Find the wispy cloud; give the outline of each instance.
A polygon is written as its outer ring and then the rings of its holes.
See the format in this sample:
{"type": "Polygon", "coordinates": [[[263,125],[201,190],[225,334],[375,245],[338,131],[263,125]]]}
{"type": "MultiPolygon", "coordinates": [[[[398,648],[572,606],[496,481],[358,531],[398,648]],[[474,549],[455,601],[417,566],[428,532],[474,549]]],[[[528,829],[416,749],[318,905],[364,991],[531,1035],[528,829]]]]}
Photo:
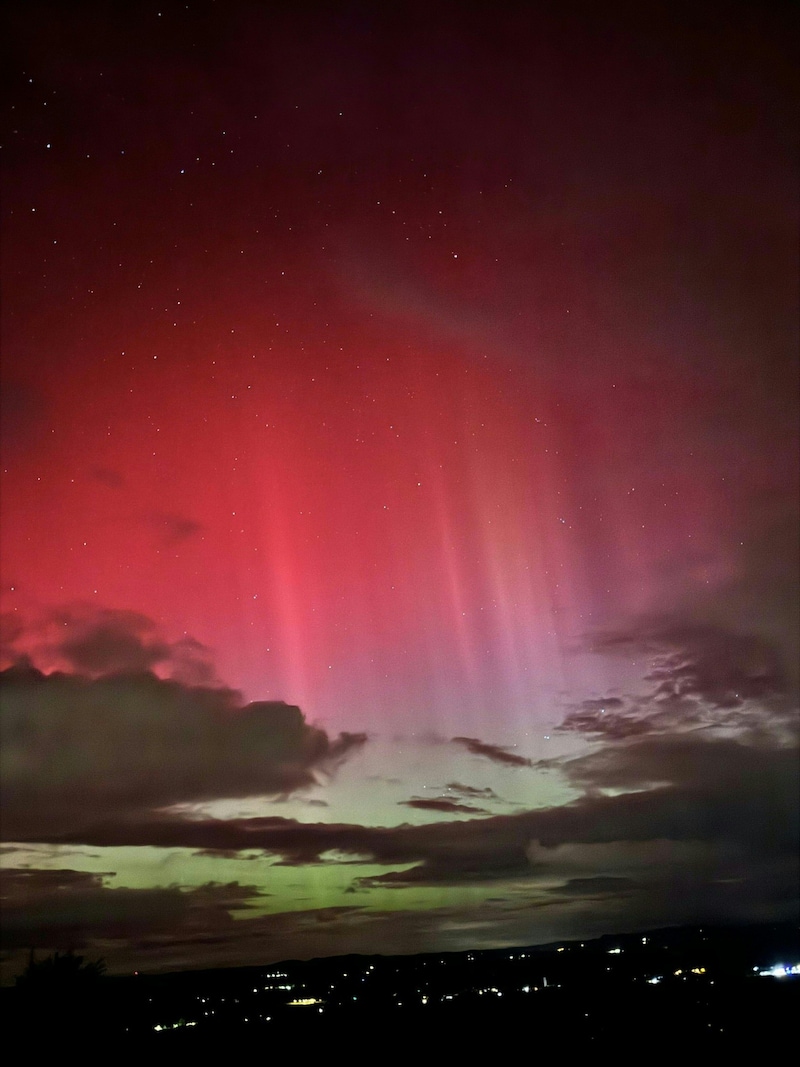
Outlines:
{"type": "Polygon", "coordinates": [[[472,754],[484,757],[492,761],[506,766],[525,767],[533,766],[532,760],[508,751],[508,748],[484,742],[476,738],[457,736],[452,738],[453,742],[464,746],[472,754]]]}

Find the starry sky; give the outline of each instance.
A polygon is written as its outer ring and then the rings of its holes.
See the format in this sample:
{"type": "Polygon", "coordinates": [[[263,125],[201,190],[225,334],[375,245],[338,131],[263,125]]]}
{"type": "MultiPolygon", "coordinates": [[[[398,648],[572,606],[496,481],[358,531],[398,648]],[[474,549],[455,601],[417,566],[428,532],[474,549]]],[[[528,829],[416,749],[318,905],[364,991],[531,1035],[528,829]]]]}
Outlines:
{"type": "Polygon", "coordinates": [[[518,945],[688,922],[774,920],[798,914],[798,390],[796,90],[789,5],[238,2],[32,3],[4,5],[1,594],[2,974],[8,981],[30,950],[77,949],[120,973],[259,963],[349,952],[416,952],[518,945]]]}

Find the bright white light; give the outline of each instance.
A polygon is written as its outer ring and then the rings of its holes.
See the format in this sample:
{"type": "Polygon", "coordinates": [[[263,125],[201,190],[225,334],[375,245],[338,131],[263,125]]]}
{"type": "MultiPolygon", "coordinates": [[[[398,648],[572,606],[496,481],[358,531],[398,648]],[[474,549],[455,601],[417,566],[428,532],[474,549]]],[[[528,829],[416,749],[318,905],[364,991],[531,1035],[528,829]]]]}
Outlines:
{"type": "Polygon", "coordinates": [[[771,968],[759,971],[759,976],[765,976],[781,978],[797,976],[800,975],[800,963],[792,965],[776,964],[771,968]]]}

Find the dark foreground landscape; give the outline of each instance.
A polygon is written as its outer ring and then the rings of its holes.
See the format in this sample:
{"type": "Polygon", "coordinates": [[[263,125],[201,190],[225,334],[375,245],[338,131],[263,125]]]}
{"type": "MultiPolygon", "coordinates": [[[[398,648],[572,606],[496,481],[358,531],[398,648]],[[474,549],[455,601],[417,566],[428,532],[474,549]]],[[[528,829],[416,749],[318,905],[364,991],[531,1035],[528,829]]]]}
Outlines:
{"type": "Polygon", "coordinates": [[[501,1054],[507,1042],[522,1041],[528,1053],[600,1050],[621,1054],[698,1054],[742,1049],[742,1043],[758,1042],[765,1053],[794,1037],[800,1002],[800,929],[796,923],[759,926],[678,928],[528,948],[409,956],[348,956],[247,968],[108,978],[71,963],[59,979],[53,967],[29,968],[29,980],[2,992],[5,1033],[19,1032],[31,1050],[44,1043],[109,1053],[139,1046],[169,1054],[203,1048],[273,1050],[276,1039],[308,1053],[359,1046],[365,1054],[390,1050],[401,1056],[436,1048],[501,1054]]]}

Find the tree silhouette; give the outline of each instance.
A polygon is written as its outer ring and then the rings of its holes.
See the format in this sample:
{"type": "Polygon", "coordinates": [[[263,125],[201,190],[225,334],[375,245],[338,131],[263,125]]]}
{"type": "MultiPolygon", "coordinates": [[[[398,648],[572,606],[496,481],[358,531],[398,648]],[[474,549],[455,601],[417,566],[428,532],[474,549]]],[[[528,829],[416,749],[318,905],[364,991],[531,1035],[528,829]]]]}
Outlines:
{"type": "Polygon", "coordinates": [[[15,980],[19,1022],[46,1023],[52,1028],[52,1035],[86,1029],[95,1019],[100,1024],[105,1013],[105,965],[103,960],[89,961],[71,950],[65,953],[59,952],[37,961],[32,950],[27,967],[15,980]]]}
{"type": "Polygon", "coordinates": [[[52,955],[40,960],[35,959],[32,951],[26,970],[16,978],[15,983],[18,988],[28,991],[44,992],[50,990],[59,993],[95,986],[105,973],[105,964],[102,959],[88,962],[81,956],[70,950],[65,953],[56,952],[52,955]]]}

